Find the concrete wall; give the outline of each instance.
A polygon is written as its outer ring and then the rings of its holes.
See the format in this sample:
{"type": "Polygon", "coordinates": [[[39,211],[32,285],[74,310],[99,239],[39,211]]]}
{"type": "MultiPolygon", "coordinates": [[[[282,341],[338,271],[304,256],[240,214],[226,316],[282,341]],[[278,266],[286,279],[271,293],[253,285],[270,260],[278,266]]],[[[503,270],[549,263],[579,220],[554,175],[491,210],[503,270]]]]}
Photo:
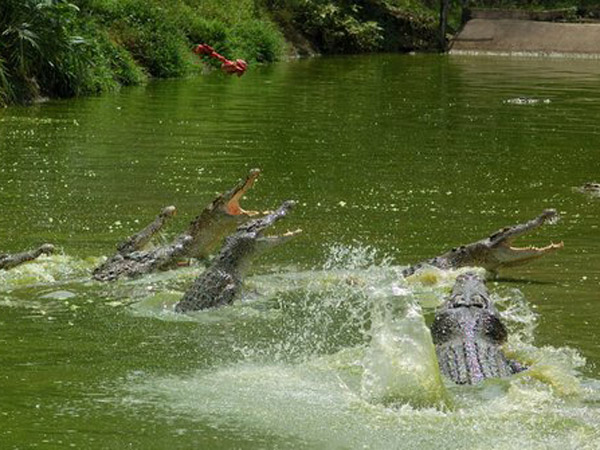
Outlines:
{"type": "Polygon", "coordinates": [[[451,53],[472,52],[530,53],[560,53],[590,55],[600,55],[600,24],[561,23],[506,19],[495,20],[485,19],[472,19],[467,22],[463,28],[452,41],[450,47],[451,53]]]}

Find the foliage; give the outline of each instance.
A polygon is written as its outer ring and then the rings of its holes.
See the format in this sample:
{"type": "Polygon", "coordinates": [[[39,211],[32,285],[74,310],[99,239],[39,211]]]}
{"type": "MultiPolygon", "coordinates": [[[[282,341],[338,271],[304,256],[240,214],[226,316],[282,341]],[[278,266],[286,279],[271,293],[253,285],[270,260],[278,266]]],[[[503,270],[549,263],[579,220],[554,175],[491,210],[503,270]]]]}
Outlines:
{"type": "Polygon", "coordinates": [[[383,37],[382,30],[376,21],[366,20],[361,16],[362,8],[356,1],[342,0],[263,0],[264,7],[273,11],[277,11],[277,16],[280,22],[288,22],[305,36],[321,51],[327,53],[355,53],[380,50],[383,37]]]}
{"type": "Polygon", "coordinates": [[[233,28],[229,37],[229,41],[232,48],[236,49],[234,54],[249,61],[264,62],[271,62],[277,60],[283,51],[283,44],[284,40],[280,31],[271,23],[266,23],[255,19],[233,28]]]}
{"type": "Polygon", "coordinates": [[[169,9],[163,8],[160,4],[145,0],[122,0],[120,1],[107,1],[91,3],[88,7],[90,12],[108,28],[111,38],[118,44],[127,50],[136,61],[147,70],[150,75],[158,77],[177,77],[185,74],[190,66],[189,44],[185,35],[174,19],[169,9]]]}
{"type": "Polygon", "coordinates": [[[32,101],[41,96],[72,96],[100,92],[115,88],[120,84],[130,84],[142,81],[143,76],[127,55],[123,54],[93,22],[81,16],[79,8],[73,3],[63,0],[4,0],[0,5],[0,34],[2,38],[0,49],[0,102],[6,104],[32,101]]]}
{"type": "Polygon", "coordinates": [[[320,49],[326,52],[356,53],[357,52],[378,50],[383,38],[381,33],[382,29],[375,21],[363,21],[359,20],[360,7],[356,4],[350,2],[346,4],[337,4],[327,1],[306,1],[302,3],[302,8],[298,22],[303,24],[303,31],[314,39],[320,49]]]}
{"type": "Polygon", "coordinates": [[[158,0],[87,0],[89,9],[109,27],[111,36],[130,51],[136,60],[154,76],[161,77],[179,76],[188,72],[192,66],[190,62],[190,50],[194,44],[208,43],[225,56],[232,59],[242,58],[252,62],[267,62],[279,59],[283,55],[284,38],[264,12],[257,7],[254,0],[223,1],[219,0],[185,0],[165,2],[158,0]]]}
{"type": "Polygon", "coordinates": [[[280,59],[284,50],[284,39],[278,28],[270,21],[263,19],[248,19],[238,23],[228,24],[216,19],[207,19],[202,16],[187,15],[187,20],[181,21],[189,41],[195,43],[208,43],[225,56],[231,59],[242,58],[249,62],[271,62],[280,59]]]}
{"type": "MultiPolygon", "coordinates": [[[[0,104],[31,102],[42,96],[72,96],[101,92],[143,82],[148,77],[179,77],[196,70],[199,65],[191,50],[196,43],[207,43],[229,59],[241,58],[251,62],[270,62],[281,58],[285,51],[285,40],[281,31],[291,29],[323,53],[351,53],[410,47],[413,21],[432,13],[431,5],[434,0],[0,0],[0,104]],[[401,19],[406,26],[407,45],[393,47],[388,44],[398,35],[396,16],[388,12],[409,10],[401,19]]],[[[417,30],[422,41],[429,39],[428,35],[417,30]]]]}
{"type": "Polygon", "coordinates": [[[326,53],[354,53],[378,51],[382,50],[395,51],[403,49],[426,48],[432,45],[423,45],[427,41],[435,41],[431,31],[437,22],[437,11],[429,6],[434,0],[260,0],[265,9],[272,11],[275,18],[282,28],[299,32],[320,51],[326,53]]]}
{"type": "Polygon", "coordinates": [[[6,102],[35,98],[46,90],[57,89],[61,91],[78,90],[79,86],[75,84],[84,70],[86,52],[84,38],[73,34],[72,19],[78,9],[71,3],[60,1],[18,0],[4,0],[0,6],[0,34],[2,38],[0,52],[2,75],[3,97],[6,102]]]}
{"type": "Polygon", "coordinates": [[[242,58],[255,62],[273,61],[283,56],[284,38],[264,11],[257,8],[254,0],[223,1],[219,0],[173,0],[166,2],[159,0],[0,0],[0,104],[26,103],[43,96],[73,96],[100,92],[143,82],[149,75],[157,77],[175,77],[185,75],[198,66],[196,57],[190,52],[195,44],[204,42],[212,45],[230,59],[242,58]]]}

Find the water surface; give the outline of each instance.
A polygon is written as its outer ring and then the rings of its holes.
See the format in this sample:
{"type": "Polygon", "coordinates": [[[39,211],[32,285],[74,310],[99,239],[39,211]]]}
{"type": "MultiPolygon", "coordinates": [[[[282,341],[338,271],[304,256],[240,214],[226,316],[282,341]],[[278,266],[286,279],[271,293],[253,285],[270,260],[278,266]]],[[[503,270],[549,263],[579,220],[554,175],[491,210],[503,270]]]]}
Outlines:
{"type": "Polygon", "coordinates": [[[594,61],[417,55],[378,55],[304,60],[256,68],[241,78],[227,78],[218,73],[190,80],[163,81],[101,97],[61,101],[0,111],[0,250],[16,251],[51,240],[63,253],[0,275],[0,443],[3,448],[125,448],[438,448],[441,440],[450,448],[597,448],[600,444],[600,351],[596,318],[600,313],[600,201],[572,189],[588,181],[600,181],[599,66],[594,61]],[[172,236],[219,192],[228,188],[254,166],[264,173],[243,206],[267,210],[290,198],[300,203],[278,230],[303,228],[302,236],[255,261],[243,302],[231,307],[181,318],[169,310],[201,268],[195,267],[107,285],[89,281],[89,271],[124,238],[151,220],[164,205],[175,204],[180,212],[165,234],[172,236]],[[526,245],[565,241],[565,249],[527,266],[502,272],[499,280],[491,285],[511,332],[510,350],[534,366],[530,372],[504,380],[492,380],[477,387],[455,387],[439,378],[425,324],[457,274],[434,272],[406,281],[399,276],[400,267],[482,237],[503,226],[528,220],[550,206],[560,211],[563,220],[522,240],[526,245]],[[521,106],[505,100],[528,96],[542,101],[521,106]]]}

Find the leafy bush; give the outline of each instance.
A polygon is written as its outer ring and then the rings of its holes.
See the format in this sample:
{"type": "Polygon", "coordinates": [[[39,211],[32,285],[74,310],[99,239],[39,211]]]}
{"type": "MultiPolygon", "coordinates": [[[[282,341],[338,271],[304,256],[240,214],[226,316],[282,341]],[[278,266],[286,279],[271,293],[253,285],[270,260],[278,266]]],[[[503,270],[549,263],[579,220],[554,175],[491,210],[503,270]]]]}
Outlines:
{"type": "Polygon", "coordinates": [[[0,34],[2,38],[0,50],[0,59],[2,63],[2,74],[3,96],[4,102],[29,101],[44,93],[50,93],[56,89],[62,92],[76,92],[79,88],[78,84],[86,68],[87,57],[83,38],[74,34],[73,21],[78,11],[76,6],[66,1],[38,0],[4,0],[0,5],[0,34]]]}
{"type": "Polygon", "coordinates": [[[277,60],[283,52],[284,44],[284,39],[281,33],[272,23],[259,20],[254,20],[238,25],[233,29],[230,37],[231,47],[236,58],[239,57],[248,61],[265,62],[271,62],[277,60]]]}
{"type": "Polygon", "coordinates": [[[189,44],[183,32],[173,18],[168,9],[162,7],[157,3],[145,0],[122,0],[117,2],[104,2],[92,4],[101,19],[108,27],[112,38],[130,52],[134,59],[144,67],[152,75],[158,77],[176,77],[185,74],[189,68],[189,44]]]}
{"type": "Polygon", "coordinates": [[[135,85],[143,83],[147,77],[141,67],[137,65],[131,54],[124,48],[118,45],[110,40],[107,33],[103,32],[101,39],[102,53],[105,59],[105,64],[109,66],[114,80],[119,84],[125,86],[135,85]]]}
{"type": "Polygon", "coordinates": [[[66,97],[101,92],[116,88],[122,84],[134,84],[143,81],[144,76],[128,53],[116,45],[90,18],[83,15],[75,4],[64,0],[4,0],[0,5],[0,34],[2,38],[0,49],[0,104],[30,102],[41,96],[55,96],[66,97]]]}
{"type": "Polygon", "coordinates": [[[189,16],[187,20],[183,22],[184,24],[184,29],[190,43],[195,44],[206,43],[217,49],[222,54],[227,57],[233,57],[229,41],[230,27],[223,22],[215,19],[209,19],[199,16],[189,16]]]}
{"type": "Polygon", "coordinates": [[[137,62],[143,66],[152,76],[161,77],[181,76],[190,69],[190,50],[197,43],[208,43],[226,57],[232,59],[243,58],[249,61],[273,61],[281,56],[284,43],[283,37],[270,20],[266,19],[253,0],[224,1],[220,0],[187,0],[164,2],[157,0],[79,0],[86,2],[87,8],[109,28],[111,37],[129,51],[137,62]]]}
{"type": "Polygon", "coordinates": [[[247,18],[243,21],[232,23],[216,19],[208,19],[202,16],[197,16],[189,14],[184,27],[188,39],[193,43],[208,43],[227,58],[234,59],[241,58],[251,62],[271,62],[279,59],[282,55],[284,47],[284,37],[275,25],[270,21],[263,18],[247,18]]]}
{"type": "MultiPolygon", "coordinates": [[[[142,83],[148,75],[159,77],[175,77],[184,75],[197,65],[191,50],[196,43],[207,43],[229,59],[243,58],[250,62],[269,62],[279,59],[284,52],[285,39],[273,21],[274,17],[287,33],[298,36],[326,53],[352,53],[388,49],[398,28],[395,15],[390,14],[391,9],[409,8],[413,13],[429,8],[423,2],[430,3],[434,0],[274,0],[0,0],[0,104],[31,101],[40,96],[70,96],[101,92],[121,86],[142,83]]],[[[411,45],[413,16],[406,15],[407,45],[392,48],[404,48],[411,45]]]]}
{"type": "Polygon", "coordinates": [[[382,29],[377,22],[361,20],[360,16],[361,8],[354,2],[337,2],[317,0],[305,0],[297,3],[297,17],[295,21],[306,35],[310,37],[320,50],[329,53],[355,53],[379,50],[383,41],[382,29]]]}

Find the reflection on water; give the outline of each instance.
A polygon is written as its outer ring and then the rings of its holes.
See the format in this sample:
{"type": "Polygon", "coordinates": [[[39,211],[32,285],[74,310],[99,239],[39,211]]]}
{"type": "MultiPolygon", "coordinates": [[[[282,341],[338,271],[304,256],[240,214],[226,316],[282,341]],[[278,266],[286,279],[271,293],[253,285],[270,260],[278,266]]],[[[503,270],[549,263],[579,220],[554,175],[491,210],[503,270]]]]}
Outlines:
{"type": "Polygon", "coordinates": [[[194,80],[161,82],[111,95],[0,111],[0,251],[17,251],[47,241],[59,244],[63,253],[0,274],[0,365],[2,372],[0,444],[9,447],[40,444],[100,448],[190,446],[217,448],[431,448],[443,442],[450,448],[560,448],[597,448],[600,444],[597,330],[595,326],[600,280],[599,201],[573,188],[600,177],[597,83],[600,69],[593,61],[462,57],[380,55],[307,60],[258,68],[236,81],[216,74],[194,80]],[[265,172],[244,203],[248,209],[268,209],[291,197],[300,204],[282,227],[303,228],[303,235],[255,261],[243,301],[221,310],[178,316],[170,309],[201,269],[200,265],[109,285],[89,281],[89,271],[123,238],[150,221],[164,205],[176,204],[180,213],[166,232],[168,238],[182,228],[220,191],[228,188],[252,166],[265,172]],[[402,266],[480,238],[501,227],[532,217],[548,207],[557,208],[564,220],[523,239],[523,245],[565,241],[565,248],[526,267],[505,271],[491,286],[511,333],[507,351],[533,368],[508,380],[490,380],[477,387],[458,387],[441,380],[425,325],[457,274],[432,270],[406,281],[399,276],[402,266]],[[519,97],[551,100],[521,105],[505,101],[519,97]]]}

